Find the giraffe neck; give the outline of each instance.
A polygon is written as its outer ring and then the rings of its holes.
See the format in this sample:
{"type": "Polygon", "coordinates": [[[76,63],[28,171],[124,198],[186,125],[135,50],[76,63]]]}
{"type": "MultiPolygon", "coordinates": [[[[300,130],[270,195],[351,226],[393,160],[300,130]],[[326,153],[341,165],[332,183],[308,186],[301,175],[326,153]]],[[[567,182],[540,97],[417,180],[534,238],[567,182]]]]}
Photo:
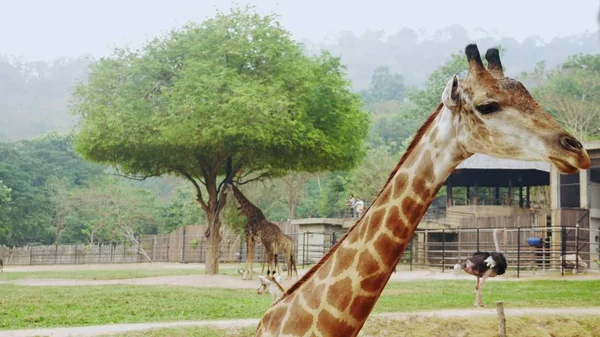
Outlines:
{"type": "Polygon", "coordinates": [[[247,215],[248,219],[252,218],[258,221],[259,220],[265,219],[265,218],[261,210],[250,202],[241,192],[235,185],[232,185],[233,194],[240,204],[240,206],[244,211],[247,215]]]}
{"type": "Polygon", "coordinates": [[[356,336],[373,308],[396,265],[399,261],[424,213],[449,175],[460,162],[468,157],[458,146],[455,125],[458,121],[449,110],[439,107],[422,127],[404,156],[373,204],[337,245],[300,280],[289,289],[284,296],[269,309],[259,324],[256,336],[310,336],[314,334],[325,336],[356,336]]]}

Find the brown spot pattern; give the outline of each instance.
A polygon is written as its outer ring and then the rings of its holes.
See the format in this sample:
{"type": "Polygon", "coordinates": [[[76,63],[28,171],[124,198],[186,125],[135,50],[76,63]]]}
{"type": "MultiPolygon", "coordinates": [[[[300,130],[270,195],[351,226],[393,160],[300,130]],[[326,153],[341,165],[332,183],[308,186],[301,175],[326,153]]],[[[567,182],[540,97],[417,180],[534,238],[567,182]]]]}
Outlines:
{"type": "Polygon", "coordinates": [[[330,337],[349,336],[353,335],[354,327],[350,325],[346,322],[337,318],[333,315],[327,311],[323,311],[319,313],[317,321],[317,329],[322,333],[323,337],[330,337]]]}
{"type": "Polygon", "coordinates": [[[355,249],[349,248],[344,247],[344,243],[343,243],[338,249],[336,256],[336,263],[332,272],[332,277],[337,277],[338,275],[351,267],[359,250],[355,249]]]}
{"type": "Polygon", "coordinates": [[[372,255],[369,251],[365,250],[360,254],[358,262],[360,276],[365,277],[370,275],[376,272],[380,269],[379,265],[372,255]]]}
{"type": "Polygon", "coordinates": [[[372,216],[370,216],[369,220],[365,227],[368,227],[365,239],[366,242],[370,242],[373,238],[375,234],[379,231],[383,218],[385,215],[386,210],[384,209],[380,209],[374,212],[373,212],[372,216]]]}
{"type": "Polygon", "coordinates": [[[412,187],[415,193],[423,200],[427,200],[430,196],[430,190],[427,188],[425,180],[419,177],[416,177],[412,183],[412,187]]]}
{"type": "Polygon", "coordinates": [[[395,199],[400,197],[404,191],[406,187],[408,178],[408,174],[404,173],[403,173],[398,174],[398,175],[394,181],[394,185],[393,198],[396,198],[395,199]]]}
{"type": "Polygon", "coordinates": [[[434,166],[433,162],[431,158],[431,152],[429,151],[425,151],[425,152],[421,158],[421,161],[419,166],[421,169],[419,173],[423,178],[424,179],[429,182],[433,182],[435,178],[434,170],[434,166]]]}
{"type": "Polygon", "coordinates": [[[388,213],[388,217],[386,220],[386,225],[388,229],[392,232],[394,236],[401,239],[405,239],[408,235],[408,228],[405,223],[401,220],[399,208],[396,206],[392,206],[388,213]]]}
{"type": "Polygon", "coordinates": [[[392,193],[392,184],[389,184],[385,186],[380,194],[378,200],[379,198],[378,202],[385,203],[387,203],[392,193]]]}
{"type": "Polygon", "coordinates": [[[273,331],[277,329],[277,328],[281,323],[286,314],[287,310],[285,306],[279,306],[278,308],[266,314],[267,315],[269,315],[269,317],[262,320],[266,323],[264,328],[268,331],[273,331]]]}
{"type": "Polygon", "coordinates": [[[351,304],[350,313],[356,320],[363,320],[368,316],[371,311],[378,296],[356,296],[351,304]]]}
{"type": "Polygon", "coordinates": [[[378,292],[382,290],[390,276],[390,274],[383,272],[376,274],[371,276],[361,281],[361,288],[366,291],[371,292],[378,292]]]}
{"type": "MultiPolygon", "coordinates": [[[[394,242],[387,234],[381,234],[374,243],[374,246],[377,252],[380,256],[382,260],[385,265],[389,266],[393,263],[397,256],[400,249],[401,244],[394,242]]],[[[402,245],[407,245],[404,242],[402,245]]]]}
{"type": "Polygon", "coordinates": [[[352,282],[350,278],[345,278],[336,282],[329,287],[327,299],[328,303],[340,311],[344,311],[348,306],[352,297],[352,282]]]}
{"type": "Polygon", "coordinates": [[[292,318],[287,321],[283,328],[283,334],[298,335],[298,336],[303,335],[306,331],[307,327],[311,326],[313,322],[313,317],[310,313],[303,309],[298,300],[296,299],[290,304],[294,309],[294,314],[292,318]]]}

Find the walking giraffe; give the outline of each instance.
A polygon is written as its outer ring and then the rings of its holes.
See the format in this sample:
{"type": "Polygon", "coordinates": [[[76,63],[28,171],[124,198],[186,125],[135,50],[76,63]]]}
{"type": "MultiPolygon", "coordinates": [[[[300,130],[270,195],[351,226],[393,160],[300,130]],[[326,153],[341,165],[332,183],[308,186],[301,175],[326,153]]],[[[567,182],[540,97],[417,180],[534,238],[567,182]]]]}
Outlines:
{"type": "Polygon", "coordinates": [[[548,161],[557,167],[560,172],[567,174],[575,173],[590,166],[590,159],[580,142],[569,134],[538,105],[520,82],[504,76],[498,50],[494,48],[487,51],[488,69],[484,68],[477,46],[471,43],[465,50],[469,67],[468,76],[462,81],[455,76],[449,80],[441,96],[442,102],[417,132],[412,142],[375,200],[365,213],[340,241],[312,268],[267,310],[259,322],[255,336],[356,336],[363,326],[406,248],[426,210],[447,178],[459,163],[478,152],[496,157],[532,161],[548,161]]]}
{"type": "Polygon", "coordinates": [[[275,245],[277,241],[282,233],[278,226],[268,221],[260,209],[249,201],[234,184],[227,184],[225,192],[233,191],[233,194],[239,204],[239,208],[243,214],[247,216],[247,222],[245,228],[245,233],[247,245],[247,256],[245,268],[243,275],[243,279],[252,279],[253,273],[253,264],[255,257],[255,243],[259,242],[263,244],[265,251],[265,256],[269,256],[267,269],[270,270],[272,261],[277,269],[277,259],[271,256],[277,253],[275,245]]]}

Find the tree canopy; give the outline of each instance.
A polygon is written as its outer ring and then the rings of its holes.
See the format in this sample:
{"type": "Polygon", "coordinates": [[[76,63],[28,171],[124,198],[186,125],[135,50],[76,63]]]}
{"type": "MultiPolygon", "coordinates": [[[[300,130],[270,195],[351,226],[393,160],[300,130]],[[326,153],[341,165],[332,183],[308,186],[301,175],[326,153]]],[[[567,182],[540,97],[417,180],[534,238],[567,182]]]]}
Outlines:
{"type": "Polygon", "coordinates": [[[559,67],[553,70],[547,71],[544,63],[540,63],[533,72],[524,75],[539,86],[531,92],[545,109],[556,118],[563,125],[578,138],[583,140],[600,138],[600,55],[573,55],[559,67]]]}
{"type": "MultiPolygon", "coordinates": [[[[361,110],[359,96],[352,92],[339,59],[326,53],[313,57],[304,55],[300,46],[278,23],[274,15],[261,16],[246,8],[235,8],[228,14],[222,14],[198,24],[191,23],[163,37],[153,39],[139,51],[118,48],[112,57],[104,58],[92,65],[88,83],[79,85],[76,90],[73,112],[82,118],[75,146],[87,159],[112,165],[127,175],[158,176],[172,173],[188,179],[196,187],[196,198],[210,221],[216,220],[217,229],[220,224],[214,217],[217,203],[217,176],[224,173],[226,159],[232,158],[234,171],[242,178],[276,176],[287,170],[308,171],[346,169],[355,165],[363,153],[362,142],[368,131],[368,115],[361,110]]],[[[211,243],[219,244],[218,230],[214,229],[211,243]]],[[[218,272],[216,263],[207,267],[208,273],[218,272]]]]}

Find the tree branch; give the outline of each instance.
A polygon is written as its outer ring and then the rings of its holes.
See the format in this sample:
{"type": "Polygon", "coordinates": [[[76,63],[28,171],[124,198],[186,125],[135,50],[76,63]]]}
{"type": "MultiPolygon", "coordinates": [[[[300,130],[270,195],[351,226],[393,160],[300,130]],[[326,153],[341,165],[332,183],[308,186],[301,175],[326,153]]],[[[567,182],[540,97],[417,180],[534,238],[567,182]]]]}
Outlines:
{"type": "MultiPolygon", "coordinates": [[[[239,179],[237,183],[238,185],[242,185],[255,181],[261,181],[269,176],[269,172],[267,171],[265,171],[254,178],[242,181],[240,180],[239,179]]],[[[248,174],[244,176],[247,176],[251,173],[248,174]]],[[[240,179],[242,178],[244,177],[240,177],[240,179]]]]}
{"type": "Polygon", "coordinates": [[[203,199],[202,191],[200,186],[194,178],[184,170],[181,168],[177,168],[177,171],[187,179],[193,184],[195,188],[197,193],[197,197],[196,199],[201,205],[201,206],[205,211],[209,209],[207,205],[203,199]]]}

